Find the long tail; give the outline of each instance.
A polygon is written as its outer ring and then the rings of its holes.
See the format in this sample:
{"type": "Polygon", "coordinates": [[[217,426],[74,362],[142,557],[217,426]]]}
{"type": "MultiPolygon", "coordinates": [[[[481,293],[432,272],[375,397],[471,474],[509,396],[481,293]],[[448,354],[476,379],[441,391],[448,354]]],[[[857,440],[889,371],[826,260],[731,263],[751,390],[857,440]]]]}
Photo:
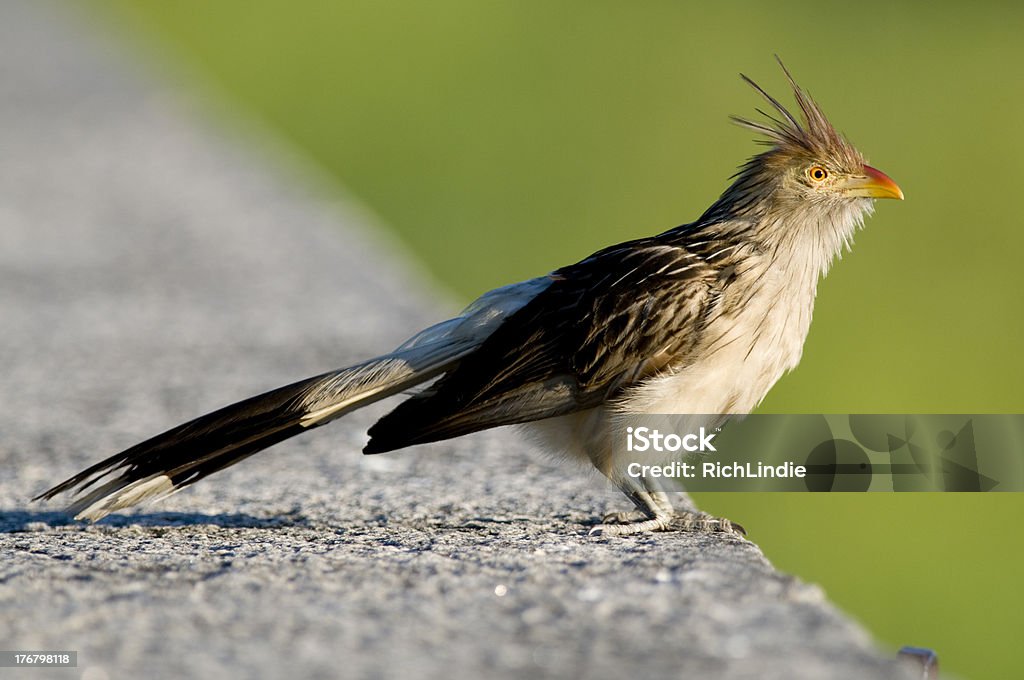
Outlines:
{"type": "Polygon", "coordinates": [[[474,302],[459,316],[426,329],[389,354],[353,366],[303,380],[239,402],[180,425],[103,460],[37,496],[34,500],[48,499],[68,490],[77,494],[68,509],[79,519],[98,520],[114,511],[161,498],[290,437],[325,424],[356,409],[425,382],[451,369],[464,357],[475,350],[500,323],[550,283],[550,279],[541,277],[491,291],[474,302]]]}
{"type": "Polygon", "coordinates": [[[112,512],[148,500],[157,500],[283,440],[324,424],[353,410],[426,381],[447,369],[462,356],[456,347],[400,351],[354,366],[307,379],[228,406],[180,425],[125,450],[84,470],[40,495],[35,500],[46,499],[74,488],[79,495],[67,509],[79,519],[97,520],[112,512]]]}

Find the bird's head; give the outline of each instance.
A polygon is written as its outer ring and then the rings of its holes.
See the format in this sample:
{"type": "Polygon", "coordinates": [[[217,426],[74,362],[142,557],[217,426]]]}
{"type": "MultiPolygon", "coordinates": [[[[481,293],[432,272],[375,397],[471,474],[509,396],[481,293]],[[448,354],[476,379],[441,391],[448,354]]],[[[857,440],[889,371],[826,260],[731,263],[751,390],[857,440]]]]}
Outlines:
{"type": "Polygon", "coordinates": [[[799,118],[790,113],[783,105],[748,77],[741,77],[772,105],[773,113],[757,109],[766,118],[764,122],[733,116],[733,121],[764,136],[762,142],[770,148],[752,158],[740,168],[730,186],[715,205],[708,210],[702,221],[732,221],[752,225],[766,236],[794,236],[802,232],[820,241],[824,230],[832,232],[837,249],[849,242],[853,232],[873,206],[873,199],[886,198],[903,199],[903,192],[891,178],[867,164],[862,154],[832,126],[814,100],[798,86],[784,65],[779,61],[791,86],[801,114],[799,118]]]}

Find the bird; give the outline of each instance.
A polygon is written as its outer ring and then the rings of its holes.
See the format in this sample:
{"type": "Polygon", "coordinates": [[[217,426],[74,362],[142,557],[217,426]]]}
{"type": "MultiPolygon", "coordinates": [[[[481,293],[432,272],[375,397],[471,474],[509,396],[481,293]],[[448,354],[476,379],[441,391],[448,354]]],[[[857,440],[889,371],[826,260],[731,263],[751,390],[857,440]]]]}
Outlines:
{"type": "Polygon", "coordinates": [[[846,250],[878,199],[904,199],[903,191],[889,176],[869,165],[862,154],[829,122],[821,109],[776,56],[796,102],[797,116],[746,75],[740,76],[766,103],[757,119],[733,116],[731,121],[756,134],[764,148],[740,166],[721,195],[696,220],[654,235],[613,245],[551,273],[488,291],[457,316],[425,329],[389,353],[281,387],[190,420],[101,461],[36,496],[41,501],[69,491],[75,494],[67,511],[92,522],[124,508],[160,499],[288,438],[329,423],[358,408],[404,392],[406,398],[369,428],[364,454],[379,454],[500,426],[517,425],[552,453],[593,465],[632,501],[632,510],[607,514],[589,533],[611,536],[675,529],[742,533],[742,527],[701,512],[676,512],[663,481],[626,474],[615,441],[616,425],[645,414],[722,414],[724,420],[752,412],[780,377],[798,365],[810,325],[818,282],[846,250]]]}

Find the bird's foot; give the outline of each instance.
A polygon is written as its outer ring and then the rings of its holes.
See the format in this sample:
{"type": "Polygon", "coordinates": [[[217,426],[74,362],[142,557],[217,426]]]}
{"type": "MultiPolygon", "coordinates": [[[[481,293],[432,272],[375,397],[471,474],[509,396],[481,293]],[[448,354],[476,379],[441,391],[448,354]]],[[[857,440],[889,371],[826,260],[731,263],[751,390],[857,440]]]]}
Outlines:
{"type": "Polygon", "coordinates": [[[742,526],[724,518],[715,517],[706,513],[698,512],[682,512],[661,514],[651,517],[640,510],[624,512],[610,513],[604,517],[602,523],[592,528],[589,533],[592,536],[619,536],[658,531],[683,531],[707,533],[721,533],[739,536],[745,535],[746,531],[742,526]]]}
{"type": "Polygon", "coordinates": [[[746,536],[746,529],[741,525],[723,517],[718,517],[702,512],[679,512],[672,517],[669,530],[692,531],[707,533],[722,533],[740,536],[746,536]]]}
{"type": "Polygon", "coordinates": [[[638,522],[649,519],[649,515],[642,511],[636,509],[631,511],[624,511],[608,513],[602,519],[602,524],[629,524],[638,522]]]}

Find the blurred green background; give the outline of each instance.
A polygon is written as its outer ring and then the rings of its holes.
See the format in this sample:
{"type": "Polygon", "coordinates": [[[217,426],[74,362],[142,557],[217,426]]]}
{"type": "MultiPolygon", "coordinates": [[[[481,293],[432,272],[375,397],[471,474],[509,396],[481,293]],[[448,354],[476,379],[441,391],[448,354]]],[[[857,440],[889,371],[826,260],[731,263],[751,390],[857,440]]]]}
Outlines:
{"type": "MultiPolygon", "coordinates": [[[[224,108],[262,120],[324,168],[396,231],[440,281],[467,301],[486,289],[549,271],[607,245],[693,220],[725,187],[734,167],[756,150],[749,133],[727,123],[728,113],[750,115],[761,102],[736,76],[742,70],[788,103],[789,93],[771,55],[778,53],[834,121],[876,165],[900,182],[906,202],[882,202],[848,255],[820,286],[815,319],[800,368],[779,382],[761,412],[1021,412],[1024,377],[1022,301],[1024,233],[1017,203],[1024,180],[1024,6],[1010,3],[760,3],[448,1],[426,3],[92,0],[96,19],[183,81],[183,89],[204,98],[229,126],[224,108]]],[[[778,567],[823,585],[830,597],[893,649],[906,643],[936,648],[946,671],[974,678],[1016,677],[1024,592],[1015,578],[1024,553],[1017,537],[1024,505],[1019,495],[727,495],[699,497],[703,507],[743,522],[778,567]]]]}

